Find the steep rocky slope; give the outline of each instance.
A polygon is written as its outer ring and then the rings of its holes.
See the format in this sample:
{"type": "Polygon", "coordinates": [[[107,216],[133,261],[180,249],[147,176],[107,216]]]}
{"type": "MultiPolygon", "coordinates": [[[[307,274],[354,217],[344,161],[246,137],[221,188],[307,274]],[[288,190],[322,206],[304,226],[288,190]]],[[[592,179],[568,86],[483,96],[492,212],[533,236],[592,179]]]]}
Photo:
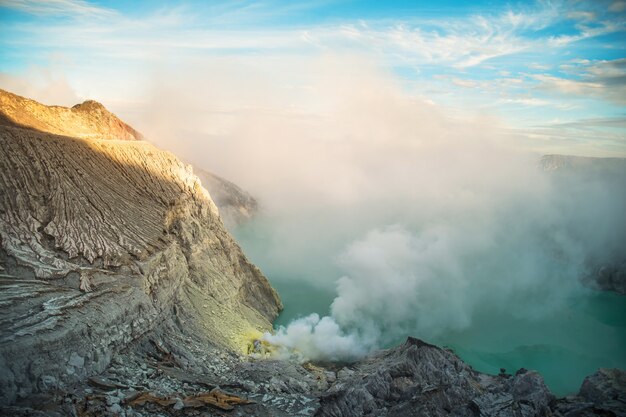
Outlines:
{"type": "Polygon", "coordinates": [[[258,209],[258,202],[248,193],[235,184],[217,175],[194,166],[194,172],[200,179],[204,187],[209,191],[214,202],[219,207],[220,215],[225,224],[229,228],[234,227],[252,218],[256,213],[258,209]]]}
{"type": "Polygon", "coordinates": [[[136,139],[138,134],[94,101],[72,108],[50,107],[0,91],[3,124],[0,128],[0,268],[0,302],[5,313],[0,321],[0,396],[5,403],[39,389],[44,379],[72,383],[105,369],[114,354],[132,341],[166,323],[209,344],[243,352],[251,338],[270,327],[282,304],[262,273],[248,261],[219,218],[217,208],[190,168],[171,154],[136,139]],[[48,133],[75,133],[74,137],[48,133]]]}

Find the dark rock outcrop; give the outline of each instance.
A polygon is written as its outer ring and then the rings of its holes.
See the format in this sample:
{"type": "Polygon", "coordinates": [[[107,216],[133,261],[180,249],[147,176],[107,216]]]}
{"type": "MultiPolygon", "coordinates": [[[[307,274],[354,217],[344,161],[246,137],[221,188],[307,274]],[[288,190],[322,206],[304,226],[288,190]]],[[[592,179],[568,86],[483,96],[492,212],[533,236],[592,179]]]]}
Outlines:
{"type": "Polygon", "coordinates": [[[474,371],[451,352],[410,337],[406,343],[396,348],[382,352],[356,364],[327,391],[321,397],[321,404],[316,416],[323,417],[380,416],[550,416],[550,405],[554,399],[540,375],[531,371],[522,371],[515,375],[491,376],[474,371]]]}
{"type": "Polygon", "coordinates": [[[608,416],[613,417],[626,416],[626,371],[615,369],[600,369],[595,373],[587,377],[583,382],[578,395],[565,398],[558,401],[554,408],[555,415],[565,417],[577,417],[608,416]]]}
{"type": "Polygon", "coordinates": [[[584,173],[587,175],[593,174],[598,175],[621,173],[622,175],[626,169],[626,158],[608,157],[604,158],[600,157],[592,157],[552,154],[549,155],[544,155],[540,158],[539,165],[545,171],[551,172],[572,173],[584,173]]]}
{"type": "Polygon", "coordinates": [[[615,292],[619,294],[626,295],[626,261],[621,263],[615,263],[608,265],[601,266],[597,271],[588,277],[588,281],[594,286],[602,290],[615,292]]]}

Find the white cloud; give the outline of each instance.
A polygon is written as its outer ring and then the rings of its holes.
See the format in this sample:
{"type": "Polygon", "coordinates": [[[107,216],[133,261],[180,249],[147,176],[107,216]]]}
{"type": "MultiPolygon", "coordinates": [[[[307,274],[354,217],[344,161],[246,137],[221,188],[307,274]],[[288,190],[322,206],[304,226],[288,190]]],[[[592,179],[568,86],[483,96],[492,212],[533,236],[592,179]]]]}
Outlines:
{"type": "Polygon", "coordinates": [[[25,97],[36,100],[49,105],[56,105],[71,106],[82,101],[70,85],[66,77],[60,72],[52,68],[50,69],[31,69],[27,73],[17,76],[0,72],[0,88],[25,97]]]}
{"type": "Polygon", "coordinates": [[[47,16],[48,15],[57,15],[70,16],[78,18],[103,17],[111,17],[118,14],[111,9],[101,7],[93,5],[86,1],[82,0],[4,0],[0,3],[0,7],[4,7],[16,9],[30,14],[47,16]]]}
{"type": "MultiPolygon", "coordinates": [[[[11,0],[1,4],[35,13],[64,14],[82,17],[69,24],[51,20],[49,24],[8,22],[3,43],[11,48],[12,54],[32,59],[32,46],[40,56],[61,52],[68,58],[67,73],[76,96],[89,96],[110,102],[138,101],[145,86],[145,76],[182,63],[191,65],[209,57],[223,56],[260,66],[260,54],[272,61],[272,66],[263,69],[282,80],[290,70],[289,61],[331,53],[365,56],[387,68],[400,68],[404,71],[403,82],[426,100],[451,103],[445,99],[458,101],[454,104],[459,111],[494,110],[496,105],[505,104],[505,111],[544,106],[553,110],[566,107],[562,97],[593,97],[621,105],[626,95],[620,80],[622,70],[613,64],[581,60],[568,62],[569,67],[559,66],[563,54],[576,50],[575,42],[624,29],[624,23],[613,14],[601,11],[591,3],[540,2],[529,5],[519,5],[505,11],[447,18],[402,17],[392,20],[349,20],[323,24],[254,25],[254,15],[264,19],[291,13],[269,1],[226,3],[203,5],[201,11],[182,6],[163,8],[142,16],[125,16],[83,1],[60,0],[49,2],[11,0]],[[567,36],[551,37],[551,27],[564,22],[572,29],[567,36]],[[541,72],[560,68],[563,74],[523,74],[529,68],[541,72]],[[433,79],[436,73],[446,76],[433,79]]],[[[295,80],[293,88],[306,88],[295,80]]]]}
{"type": "Polygon", "coordinates": [[[553,90],[566,94],[583,95],[597,95],[604,87],[602,84],[598,83],[568,79],[545,75],[536,75],[532,77],[541,82],[540,87],[541,88],[553,90]]]}
{"type": "Polygon", "coordinates": [[[530,76],[539,82],[538,89],[556,92],[566,95],[597,98],[610,101],[619,105],[626,105],[626,58],[613,60],[600,60],[596,61],[582,60],[573,61],[571,65],[562,66],[562,70],[577,78],[563,78],[551,75],[540,74],[530,76]]]}
{"type": "Polygon", "coordinates": [[[530,97],[523,97],[519,98],[510,98],[501,101],[507,103],[519,104],[527,106],[547,106],[553,104],[546,100],[530,97]]]}
{"type": "Polygon", "coordinates": [[[566,14],[569,19],[585,21],[591,21],[596,20],[597,16],[594,12],[586,11],[573,11],[566,14]]]}
{"type": "Polygon", "coordinates": [[[474,88],[478,85],[475,81],[471,80],[461,79],[457,78],[453,78],[452,77],[451,82],[455,85],[466,88],[474,88]]]}
{"type": "MultiPolygon", "coordinates": [[[[626,129],[626,117],[608,117],[606,118],[600,118],[586,119],[568,122],[560,122],[549,125],[546,127],[559,128],[571,128],[583,130],[593,130],[596,128],[605,128],[626,129]]],[[[621,135],[626,139],[626,134],[621,135]]]]}
{"type": "Polygon", "coordinates": [[[620,12],[626,11],[626,1],[620,0],[612,2],[612,3],[609,7],[610,11],[619,13],[620,12]]]}

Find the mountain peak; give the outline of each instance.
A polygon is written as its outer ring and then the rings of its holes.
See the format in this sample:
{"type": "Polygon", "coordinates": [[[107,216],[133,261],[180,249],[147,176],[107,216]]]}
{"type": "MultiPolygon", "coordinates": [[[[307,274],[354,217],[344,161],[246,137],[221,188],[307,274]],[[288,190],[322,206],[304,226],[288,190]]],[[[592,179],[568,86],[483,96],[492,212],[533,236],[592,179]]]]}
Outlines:
{"type": "Polygon", "coordinates": [[[70,108],[61,106],[49,106],[0,89],[0,125],[10,126],[40,131],[42,132],[85,139],[128,140],[142,140],[143,136],[137,131],[125,123],[98,102],[93,100],[87,100],[70,108]]]}
{"type": "Polygon", "coordinates": [[[77,104],[72,107],[72,110],[83,111],[104,111],[108,112],[104,105],[94,100],[87,100],[83,102],[78,104],[77,104]]]}

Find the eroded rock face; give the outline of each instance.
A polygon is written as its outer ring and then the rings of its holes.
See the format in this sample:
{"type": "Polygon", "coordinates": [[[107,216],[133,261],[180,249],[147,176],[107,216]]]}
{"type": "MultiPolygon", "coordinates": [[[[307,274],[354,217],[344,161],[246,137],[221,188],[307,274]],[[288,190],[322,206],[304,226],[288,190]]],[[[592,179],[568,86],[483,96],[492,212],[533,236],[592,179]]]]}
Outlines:
{"type": "Polygon", "coordinates": [[[3,124],[0,128],[0,304],[5,313],[0,321],[0,398],[6,403],[50,385],[68,384],[104,370],[113,355],[132,341],[167,322],[205,342],[231,350],[244,350],[249,337],[269,329],[281,306],[278,296],[258,269],[248,261],[221,222],[217,208],[190,168],[174,156],[136,138],[135,132],[93,101],[72,108],[50,107],[0,91],[3,124]],[[65,136],[77,129],[76,137],[65,136]]]}

